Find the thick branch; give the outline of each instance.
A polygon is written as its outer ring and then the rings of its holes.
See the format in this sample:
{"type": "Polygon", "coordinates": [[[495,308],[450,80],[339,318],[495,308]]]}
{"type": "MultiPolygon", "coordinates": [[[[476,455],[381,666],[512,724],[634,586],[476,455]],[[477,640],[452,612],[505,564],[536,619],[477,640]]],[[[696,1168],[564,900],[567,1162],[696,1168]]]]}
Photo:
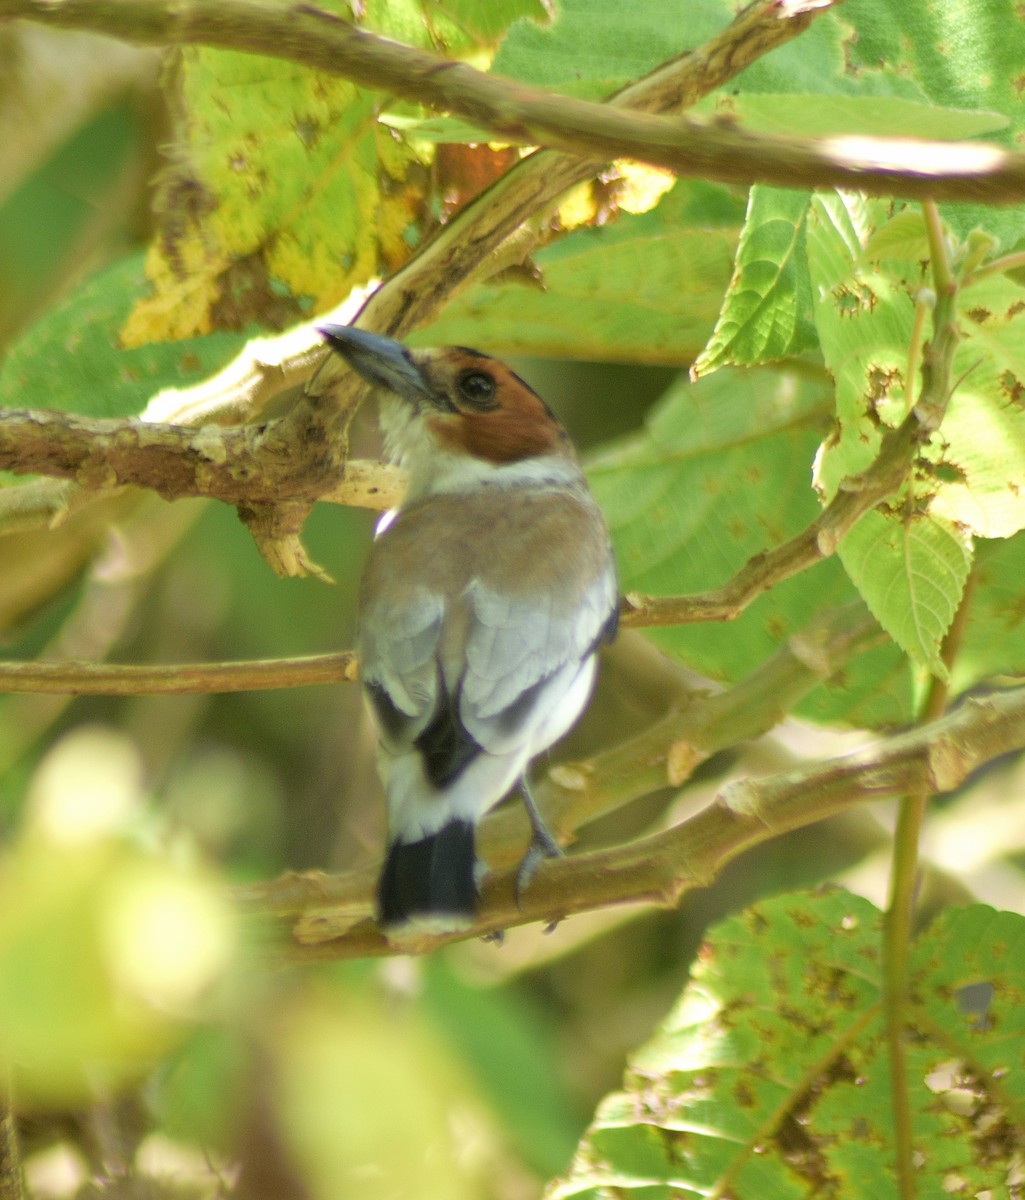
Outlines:
{"type": "Polygon", "coordinates": [[[1025,747],[1025,688],[971,700],[948,717],[912,730],[859,753],[756,780],[729,783],[706,810],[666,832],[600,852],[546,861],[517,906],[513,870],[493,875],[485,881],[482,915],[472,928],[456,936],[419,937],[395,946],[367,921],[332,941],[289,944],[286,954],[289,961],[427,952],[446,942],[474,937],[531,922],[555,923],[574,913],[625,903],[648,902],[673,906],[691,889],[708,885],[725,865],[745,851],[785,832],[803,827],[840,812],[853,803],[885,799],[918,790],[940,795],[956,789],[973,770],[1001,755],[1025,747]]]}
{"type": "MultiPolygon", "coordinates": [[[[507,140],[605,159],[630,157],[686,175],[742,184],[762,183],[801,188],[837,186],[881,194],[1004,203],[1020,201],[1025,194],[1025,156],[991,145],[841,136],[815,140],[755,134],[721,122],[675,121],[557,95],[495,76],[368,33],[310,5],[268,6],[247,0],[217,0],[216,4],[155,3],[147,0],[1,0],[0,14],[99,32],[142,43],[208,45],[266,54],[311,66],[472,121],[507,140]]],[[[807,17],[810,10],[825,7],[828,0],[780,0],[772,6],[778,18],[807,17]]]]}
{"type": "MultiPolygon", "coordinates": [[[[283,452],[277,430],[255,425],[193,427],[125,419],[96,419],[50,410],[0,409],[0,469],[70,479],[90,489],[105,490],[128,485],[149,488],[168,500],[202,496],[233,504],[254,504],[317,498],[325,493],[325,480],[309,471],[309,460],[318,448],[311,426],[294,456],[283,452]]],[[[383,508],[394,501],[400,476],[396,470],[380,463],[350,462],[327,494],[332,501],[364,507],[383,508]]]]}

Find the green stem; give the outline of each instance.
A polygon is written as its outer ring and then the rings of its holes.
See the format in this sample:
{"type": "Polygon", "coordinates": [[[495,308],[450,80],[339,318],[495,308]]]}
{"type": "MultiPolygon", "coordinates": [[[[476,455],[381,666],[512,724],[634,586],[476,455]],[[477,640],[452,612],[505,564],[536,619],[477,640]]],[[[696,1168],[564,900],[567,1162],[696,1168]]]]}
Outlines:
{"type": "Polygon", "coordinates": [[[908,354],[905,390],[905,415],[911,412],[914,404],[915,386],[921,361],[924,329],[927,316],[935,310],[935,295],[922,289],[915,299],[915,314],[908,354]]]}
{"type": "Polygon", "coordinates": [[[15,1116],[11,1101],[10,1089],[4,1076],[4,1072],[0,1071],[0,1200],[25,1200],[24,1186],[15,1116]]]}
{"type": "Polygon", "coordinates": [[[964,279],[963,284],[967,286],[987,277],[1023,267],[1025,267],[1025,251],[1016,251],[993,260],[972,272],[970,276],[964,279]]]}
{"type": "Polygon", "coordinates": [[[951,292],[955,286],[950,260],[948,247],[937,205],[932,199],[922,200],[922,205],[930,251],[931,269],[935,288],[938,296],[951,292]]]}
{"type": "MultiPolygon", "coordinates": [[[[896,829],[891,870],[889,899],[884,924],[884,1010],[886,1015],[896,1155],[896,1170],[900,1200],[913,1200],[917,1193],[913,1153],[913,1136],[910,1091],[905,1050],[905,1033],[908,1016],[908,977],[918,873],[918,855],[921,831],[930,792],[926,789],[907,795],[901,802],[896,829]]],[[[956,656],[966,622],[975,577],[970,576],[956,614],[941,646],[941,659],[949,670],[956,656]]],[[[934,677],[919,716],[920,724],[938,720],[945,712],[949,695],[949,684],[945,681],[934,677]]]]}
{"type": "MultiPolygon", "coordinates": [[[[908,1015],[908,971],[914,916],[920,836],[930,790],[923,789],[908,794],[901,802],[895,835],[888,904],[884,925],[884,1004],[889,1048],[897,1179],[900,1200],[914,1200],[917,1193],[910,1094],[905,1047],[905,1033],[908,1015]]],[[[939,424],[948,396],[949,373],[956,341],[953,307],[957,284],[952,272],[948,245],[936,203],[925,199],[922,206],[930,249],[932,277],[936,293],[933,342],[926,354],[920,398],[923,410],[932,409],[939,424]]],[[[948,671],[957,651],[968,611],[971,578],[941,648],[941,658],[948,671]]],[[[938,720],[945,711],[950,690],[946,681],[934,677],[918,719],[923,723],[938,720]]],[[[918,354],[913,345],[909,356],[918,354]]]]}

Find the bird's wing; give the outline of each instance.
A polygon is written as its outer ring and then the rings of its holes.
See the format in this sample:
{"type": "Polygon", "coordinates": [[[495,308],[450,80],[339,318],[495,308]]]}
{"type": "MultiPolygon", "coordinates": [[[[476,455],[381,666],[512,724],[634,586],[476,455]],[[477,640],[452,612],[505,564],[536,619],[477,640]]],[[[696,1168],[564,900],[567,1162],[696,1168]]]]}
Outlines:
{"type": "Polygon", "coordinates": [[[554,506],[549,497],[516,498],[522,519],[515,539],[507,532],[511,505],[507,497],[493,496],[479,508],[471,535],[455,536],[467,506],[462,497],[449,496],[426,502],[401,515],[373,547],[361,591],[359,651],[364,685],[376,711],[385,751],[394,757],[416,748],[429,781],[437,788],[448,787],[480,753],[530,755],[539,752],[574,720],[587,698],[593,650],[613,630],[618,592],[604,527],[593,522],[590,510],[572,498],[554,506]],[[480,538],[480,527],[491,527],[491,539],[480,538]]]}
{"type": "MultiPolygon", "coordinates": [[[[564,581],[554,580],[552,588],[539,595],[519,596],[496,591],[477,579],[471,584],[470,599],[473,616],[466,647],[466,664],[460,690],[459,707],[461,722],[472,738],[490,753],[502,753],[545,722],[547,714],[557,707],[597,648],[614,631],[617,596],[615,576],[610,563],[581,588],[568,596],[564,581]]],[[[564,729],[578,714],[582,699],[561,725],[564,729]]]]}
{"type": "Polygon", "coordinates": [[[438,693],[437,655],[445,612],[444,597],[427,587],[412,586],[398,593],[375,597],[362,612],[359,649],[363,684],[374,705],[384,736],[411,744],[429,723],[435,710],[438,693]]]}

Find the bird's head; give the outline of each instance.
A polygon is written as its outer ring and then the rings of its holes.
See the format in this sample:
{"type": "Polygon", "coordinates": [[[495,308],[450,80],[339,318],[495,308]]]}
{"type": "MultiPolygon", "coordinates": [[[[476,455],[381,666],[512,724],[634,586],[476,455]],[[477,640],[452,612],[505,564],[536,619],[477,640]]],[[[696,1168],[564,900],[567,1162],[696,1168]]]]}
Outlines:
{"type": "Polygon", "coordinates": [[[349,326],[325,325],[318,329],[332,347],[349,365],[384,394],[380,420],[389,454],[411,470],[411,491],[457,491],[468,485],[516,480],[550,471],[556,479],[569,471],[576,476],[575,456],[567,433],[541,398],[507,365],[476,350],[455,346],[415,350],[393,340],[349,326]]]}

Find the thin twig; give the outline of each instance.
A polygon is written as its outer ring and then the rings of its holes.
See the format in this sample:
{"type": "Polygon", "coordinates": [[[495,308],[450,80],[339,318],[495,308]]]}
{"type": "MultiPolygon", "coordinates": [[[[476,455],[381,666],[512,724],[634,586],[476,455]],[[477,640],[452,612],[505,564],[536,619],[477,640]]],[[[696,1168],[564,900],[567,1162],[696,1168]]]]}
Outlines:
{"type": "Polygon", "coordinates": [[[0,692],[26,692],[83,695],[141,695],[223,693],[349,682],[359,678],[355,652],[343,651],[329,654],[268,660],[150,665],[73,662],[0,662],[0,692]]]}
{"type": "Polygon", "coordinates": [[[916,409],[899,426],[884,435],[877,458],[863,473],[843,480],[834,498],[805,529],[781,545],[754,555],[728,582],[715,589],[687,596],[653,596],[636,593],[627,594],[622,621],[627,626],[650,626],[732,620],[765,591],[834,554],[841,539],[863,515],[893,493],[906,478],[913,460],[913,452],[933,426],[925,423],[916,409]]]}

